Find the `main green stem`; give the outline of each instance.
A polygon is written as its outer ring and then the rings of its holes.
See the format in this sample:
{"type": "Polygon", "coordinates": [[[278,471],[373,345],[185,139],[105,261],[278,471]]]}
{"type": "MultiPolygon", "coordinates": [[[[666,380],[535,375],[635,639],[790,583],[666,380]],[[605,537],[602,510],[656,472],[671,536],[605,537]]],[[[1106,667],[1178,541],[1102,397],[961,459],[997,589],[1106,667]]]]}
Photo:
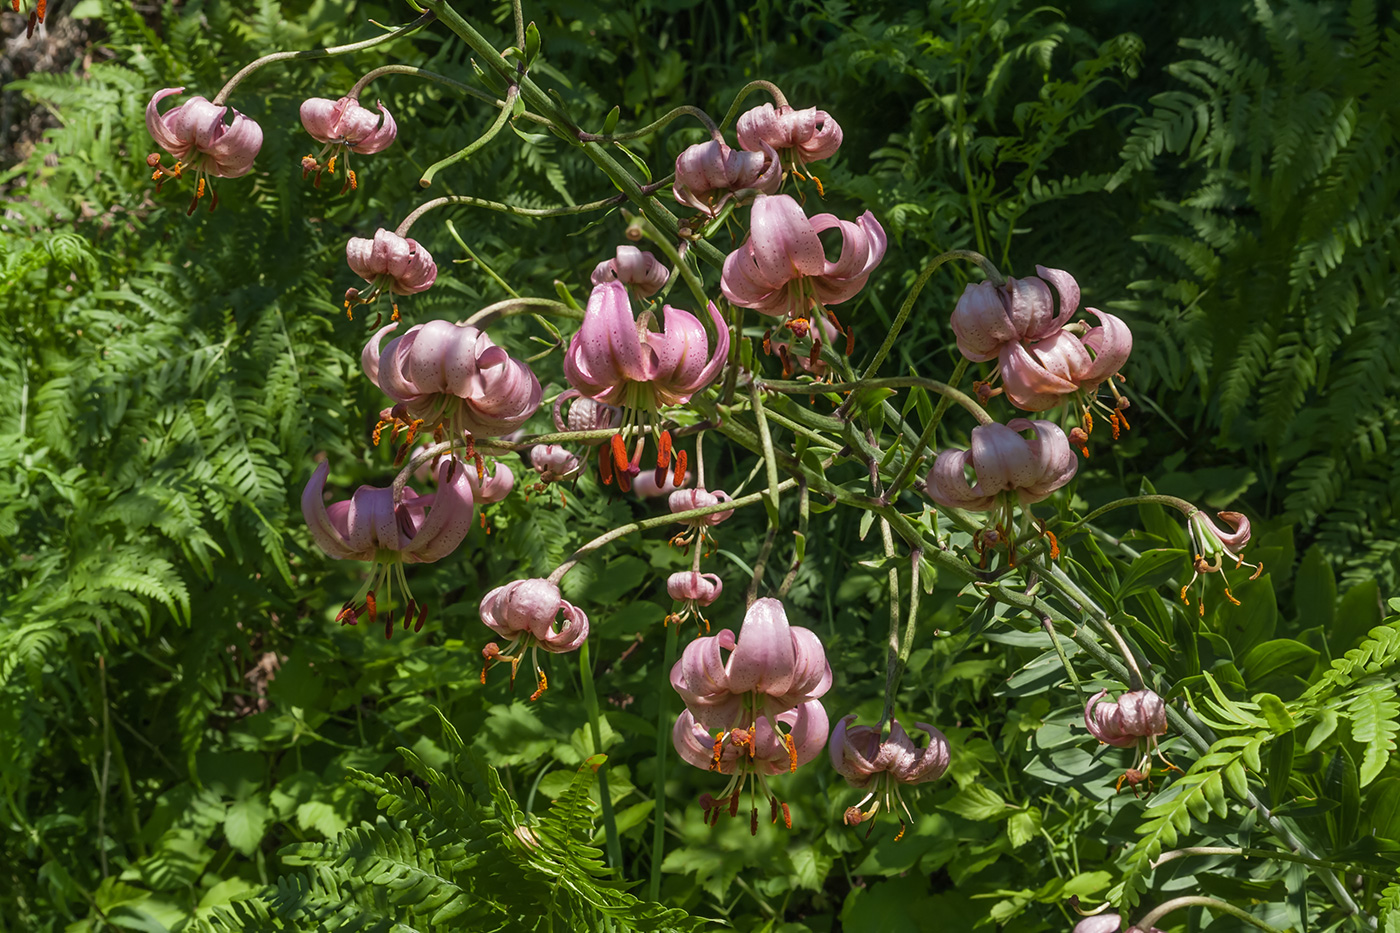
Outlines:
{"type": "MultiPolygon", "coordinates": [[[[610,866],[621,875],[623,871],[622,857],[607,777],[607,761],[598,767],[597,773],[602,812],[605,829],[608,858],[610,866]]],[[[589,643],[586,639],[579,649],[580,672],[595,755],[602,752],[599,709],[590,659],[589,643]]]]}

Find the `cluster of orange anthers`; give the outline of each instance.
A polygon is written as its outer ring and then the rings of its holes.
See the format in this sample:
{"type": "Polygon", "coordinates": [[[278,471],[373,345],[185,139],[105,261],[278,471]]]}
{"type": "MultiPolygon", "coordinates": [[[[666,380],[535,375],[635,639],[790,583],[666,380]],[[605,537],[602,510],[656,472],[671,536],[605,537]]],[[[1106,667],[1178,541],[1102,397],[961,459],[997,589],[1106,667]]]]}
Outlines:
{"type": "MultiPolygon", "coordinates": [[[[30,12],[28,19],[26,33],[26,39],[31,39],[37,25],[44,23],[46,12],[47,0],[38,0],[35,9],[30,12]]],[[[12,10],[16,13],[20,13],[20,0],[11,0],[12,10]]]]}
{"type": "MultiPolygon", "coordinates": [[[[322,172],[335,174],[337,156],[331,156],[324,165],[317,160],[315,156],[309,154],[301,159],[301,166],[304,180],[314,172],[314,186],[319,189],[322,172]]],[[[343,194],[349,191],[357,189],[357,176],[354,170],[347,167],[345,181],[339,193],[343,194]]]]}
{"type": "MultiPolygon", "coordinates": [[[[1114,393],[1116,400],[1113,407],[1109,409],[1109,418],[1113,440],[1119,440],[1122,431],[1130,430],[1131,426],[1126,416],[1126,412],[1131,403],[1127,397],[1119,394],[1115,389],[1114,393]]],[[[1090,407],[1086,406],[1082,409],[1081,426],[1073,428],[1069,433],[1069,439],[1080,451],[1085,458],[1089,458],[1088,439],[1094,428],[1094,420],[1090,407]]]]}
{"type": "MultiPolygon", "coordinates": [[[[494,641],[489,643],[482,649],[482,654],[485,661],[480,677],[480,684],[486,684],[489,670],[496,663],[503,661],[510,663],[510,683],[512,687],[520,664],[523,659],[523,653],[518,653],[512,656],[502,654],[498,644],[494,641]]],[[[537,668],[538,681],[536,690],[528,697],[531,702],[538,700],[548,688],[547,676],[543,671],[537,668]]]]}
{"type": "MultiPolygon", "coordinates": [[[[731,795],[717,798],[707,792],[698,798],[703,811],[703,822],[711,826],[717,825],[720,816],[726,809],[731,817],[737,816],[741,799],[742,790],[736,789],[731,795]]],[[[771,817],[770,822],[775,825],[781,817],[786,828],[792,829],[791,815],[787,804],[775,798],[770,798],[771,817]]],[[[756,806],[752,808],[750,824],[751,834],[756,836],[758,827],[758,810],[756,806]]]]}
{"type": "MultiPolygon", "coordinates": [[[[369,624],[376,624],[378,620],[378,611],[375,592],[371,590],[365,594],[363,605],[356,606],[353,599],[345,603],[335,620],[342,625],[357,625],[361,612],[367,616],[369,624]]],[[[403,628],[406,632],[411,628],[416,634],[424,627],[428,614],[428,605],[415,602],[411,597],[404,607],[403,628]]],[[[385,637],[387,641],[392,638],[395,622],[392,606],[385,614],[385,637]]]]}
{"type": "MultiPolygon", "coordinates": [[[[353,307],[358,304],[367,303],[372,299],[360,300],[360,289],[352,287],[346,290],[343,307],[349,320],[353,320],[353,307]]],[[[396,297],[391,296],[391,321],[396,322],[400,320],[400,313],[396,297]]],[[[382,311],[376,311],[376,316],[370,327],[371,330],[377,329],[382,321],[382,311]]]]}
{"type": "MultiPolygon", "coordinates": [[[[629,457],[623,435],[619,433],[613,436],[609,444],[601,448],[599,454],[600,479],[604,485],[612,485],[614,481],[622,492],[630,491],[633,479],[638,472],[641,455],[645,441],[645,436],[639,437],[633,455],[629,457]]],[[[662,430],[658,438],[656,464],[654,476],[657,487],[663,487],[669,475],[676,487],[683,486],[688,466],[688,454],[683,450],[674,450],[670,430],[662,430]]]]}
{"type": "MultiPolygon", "coordinates": [[[[169,179],[180,179],[183,175],[184,164],[179,161],[168,167],[161,165],[161,153],[149,153],[146,160],[147,165],[153,169],[152,180],[156,182],[156,190],[158,194],[164,182],[169,179]]],[[[217,191],[207,184],[206,179],[201,176],[197,180],[194,194],[187,210],[187,215],[192,215],[197,208],[199,202],[208,190],[211,195],[210,213],[216,208],[218,203],[217,191]]]]}

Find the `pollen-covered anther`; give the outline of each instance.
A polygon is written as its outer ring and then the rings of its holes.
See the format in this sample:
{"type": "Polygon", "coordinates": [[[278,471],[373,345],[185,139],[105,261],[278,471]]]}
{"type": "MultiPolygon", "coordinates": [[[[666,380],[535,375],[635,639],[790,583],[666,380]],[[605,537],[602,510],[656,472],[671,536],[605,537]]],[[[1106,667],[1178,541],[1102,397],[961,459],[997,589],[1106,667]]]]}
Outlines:
{"type": "Polygon", "coordinates": [[[715,734],[713,749],[713,758],[710,766],[710,770],[718,770],[720,766],[724,740],[726,735],[724,731],[720,731],[715,734]]]}
{"type": "Polygon", "coordinates": [[[686,451],[682,450],[677,452],[675,460],[675,465],[673,477],[673,483],[678,489],[684,485],[688,464],[688,456],[686,451]]]}
{"type": "Polygon", "coordinates": [[[783,738],[788,753],[790,769],[790,773],[795,772],[798,765],[798,760],[797,751],[794,740],[791,734],[785,734],[783,738]]]}
{"type": "Polygon", "coordinates": [[[1068,438],[1071,444],[1077,447],[1087,460],[1090,456],[1088,445],[1088,433],[1082,427],[1073,427],[1069,433],[1068,438]]]}
{"type": "Polygon", "coordinates": [[[370,624],[374,624],[377,620],[377,608],[375,592],[371,590],[366,593],[365,602],[370,624]]]}
{"type": "Polygon", "coordinates": [[[853,826],[860,824],[865,819],[865,814],[861,811],[859,807],[853,806],[845,809],[843,820],[846,825],[853,826]]]}
{"type": "Polygon", "coordinates": [[[539,699],[548,688],[547,676],[540,670],[538,677],[538,685],[536,690],[530,695],[529,700],[533,702],[539,699]]]}
{"type": "Polygon", "coordinates": [[[611,440],[612,464],[616,471],[621,474],[625,474],[629,470],[630,463],[627,452],[625,441],[621,433],[613,435],[611,440]]]}
{"type": "Polygon", "coordinates": [[[673,445],[672,437],[669,430],[664,430],[659,434],[656,464],[658,470],[665,470],[669,468],[671,464],[671,456],[673,445]]]}

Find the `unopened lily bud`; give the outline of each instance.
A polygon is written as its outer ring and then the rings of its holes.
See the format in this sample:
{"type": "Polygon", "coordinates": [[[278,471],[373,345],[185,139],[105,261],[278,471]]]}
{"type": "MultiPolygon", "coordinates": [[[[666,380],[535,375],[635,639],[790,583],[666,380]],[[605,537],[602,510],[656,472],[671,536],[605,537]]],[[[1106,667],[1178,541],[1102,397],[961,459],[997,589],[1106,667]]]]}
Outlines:
{"type": "Polygon", "coordinates": [[[773,147],[760,141],[756,151],[734,150],[718,139],[688,147],[677,158],[673,193],[677,201],[714,218],[729,201],[758,193],[777,194],[782,182],[782,167],[777,153],[773,147]]]}

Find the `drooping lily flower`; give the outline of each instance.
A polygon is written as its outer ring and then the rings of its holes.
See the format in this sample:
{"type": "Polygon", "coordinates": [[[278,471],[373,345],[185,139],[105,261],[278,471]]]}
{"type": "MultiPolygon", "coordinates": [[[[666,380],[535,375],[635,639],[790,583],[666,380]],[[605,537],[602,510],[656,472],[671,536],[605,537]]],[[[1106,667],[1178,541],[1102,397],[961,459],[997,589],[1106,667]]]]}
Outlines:
{"type": "Polygon", "coordinates": [[[161,115],[157,106],[162,99],[184,92],[183,86],[158,90],[149,101],[146,110],[146,122],[149,133],[158,145],[177,160],[171,167],[161,166],[159,153],[149,154],[147,163],[153,170],[152,180],[157,181],[157,192],[167,178],[181,178],[191,168],[195,173],[195,192],[186,214],[192,214],[208,186],[212,194],[210,211],[217,207],[218,197],[206,179],[210,177],[235,178],[248,174],[262,145],[263,133],[258,124],[235,110],[231,121],[225,125],[224,118],[230,108],[212,103],[201,96],[196,96],[161,115]]]}
{"type": "MultiPolygon", "coordinates": [[[[1233,561],[1235,568],[1251,567],[1254,571],[1249,580],[1257,579],[1263,572],[1262,561],[1257,564],[1244,561],[1239,554],[1252,537],[1249,519],[1240,512],[1222,511],[1217,513],[1219,518],[1234,529],[1226,533],[1201,510],[1194,510],[1188,514],[1188,526],[1193,549],[1193,576],[1181,590],[1181,600],[1189,606],[1188,590],[1204,574],[1223,572],[1225,560],[1233,561]]],[[[1205,614],[1204,583],[1198,605],[1201,617],[1205,614]]],[[[1236,605],[1240,604],[1226,585],[1224,590],[1227,600],[1236,605]]]]}
{"type": "Polygon", "coordinates": [[[748,608],[737,641],[730,629],[722,629],[717,635],[699,638],[687,645],[671,673],[671,682],[695,718],[707,731],[724,733],[715,743],[717,751],[733,728],[751,729],[756,718],[762,714],[772,718],[805,702],[819,698],[829,690],[833,678],[819,638],[808,628],[789,625],[782,603],[772,597],[757,600],[748,608]],[[727,660],[720,652],[728,651],[727,660]]]}
{"type": "Polygon", "coordinates": [[[344,159],[346,179],[342,192],[357,187],[356,173],[349,167],[349,152],[366,155],[381,152],[395,140],[397,131],[396,123],[382,102],[376,102],[378,114],[360,105],[356,99],[348,96],[334,101],[322,98],[309,98],[300,105],[300,117],[307,132],[324,146],[319,154],[306,156],[302,160],[303,178],[314,171],[316,175],[315,183],[318,187],[322,171],[335,173],[337,159],[344,159]]]}
{"type": "MultiPolygon", "coordinates": [[[[1079,395],[1090,400],[1099,386],[1107,380],[1118,403],[1124,401],[1111,380],[1127,360],[1132,348],[1132,338],[1130,329],[1116,316],[1093,309],[1086,309],[1099,318],[1100,325],[1089,329],[1082,336],[1063,329],[1038,342],[1010,341],[999,349],[1000,371],[1007,397],[1016,407],[1029,411],[1041,411],[1054,407],[1068,396],[1079,395]]],[[[1109,411],[1116,438],[1120,429],[1118,422],[1126,405],[1118,404],[1109,411]]],[[[1083,406],[1086,412],[1089,406],[1086,401],[1083,406]]]]}
{"type": "Polygon", "coordinates": [[[511,639],[503,650],[493,641],[482,650],[486,662],[480,680],[485,684],[488,671],[496,662],[505,661],[511,663],[511,682],[513,686],[517,670],[528,649],[537,678],[537,689],[530,699],[535,700],[547,689],[548,681],[538,662],[539,649],[554,653],[570,652],[581,646],[589,633],[589,620],[584,612],[563,599],[557,586],[546,579],[534,578],[505,584],[488,592],[479,606],[482,622],[505,639],[511,639]]]}
{"type": "MultiPolygon", "coordinates": [[[[792,772],[818,756],[827,739],[829,722],[824,708],[819,700],[809,700],[773,717],[760,716],[746,729],[732,730],[724,744],[712,739],[707,730],[688,709],[680,714],[673,730],[673,745],[682,759],[696,767],[731,775],[728,785],[717,797],[706,793],[700,799],[707,822],[715,823],[724,810],[736,816],[746,786],[752,778],[756,796],[760,790],[770,805],[770,822],[776,824],[780,816],[787,828],[791,828],[791,817],[787,804],[779,800],[768,784],[767,777],[792,772]],[[787,730],[775,728],[774,721],[787,730]]],[[[756,803],[751,809],[750,832],[757,835],[758,809],[756,803]]]]}
{"type": "Polygon", "coordinates": [[[775,109],[772,104],[765,104],[739,115],[735,130],[741,147],[750,151],[760,151],[765,144],[778,151],[783,167],[801,176],[801,166],[830,157],[840,148],[843,136],[840,126],[828,113],[814,108],[796,110],[785,104],[775,109]]]}
{"type": "MultiPolygon", "coordinates": [[[[430,253],[414,240],[380,227],[372,239],[354,237],[348,240],[346,248],[347,263],[353,272],[371,284],[371,288],[362,292],[355,288],[348,289],[345,295],[345,308],[349,317],[353,305],[370,303],[386,290],[394,296],[418,293],[431,287],[436,280],[437,268],[430,253]]],[[[399,316],[396,300],[392,300],[392,320],[397,321],[399,316]]]]}
{"type": "MultiPolygon", "coordinates": [[[[722,523],[735,513],[730,509],[684,520],[686,528],[671,539],[670,544],[684,549],[687,553],[692,545],[703,547],[708,546],[712,552],[715,545],[710,529],[722,523]]],[[[672,514],[708,507],[732,500],[724,490],[686,489],[670,493],[667,506],[672,514]]]]}
{"type": "Polygon", "coordinates": [[[773,195],[778,192],[782,183],[782,166],[777,152],[773,147],[760,140],[753,151],[733,150],[720,139],[688,146],[676,159],[673,193],[677,201],[711,217],[716,217],[728,202],[742,203],[758,193],[773,195]]]}
{"type": "Polygon", "coordinates": [[[809,315],[829,319],[840,329],[828,307],[854,298],[884,256],[887,245],[886,233],[869,210],[853,222],[840,220],[830,213],[807,218],[800,205],[788,195],[759,195],[752,204],[750,237],[724,260],[720,290],[734,304],[784,319],[798,337],[810,335],[816,343],[821,333],[810,329],[809,315]],[[843,234],[841,252],[834,262],[828,260],[818,233],[835,227],[843,234]]]}
{"type": "Polygon", "coordinates": [[[1118,781],[1119,790],[1125,781],[1134,787],[1149,780],[1151,768],[1151,756],[1154,751],[1170,770],[1179,770],[1163,756],[1158,745],[1157,737],[1166,733],[1168,729],[1165,703],[1159,695],[1147,688],[1123,693],[1116,702],[1103,701],[1108,691],[1102,690],[1087,702],[1084,712],[1086,728],[1100,742],[1122,748],[1135,747],[1140,749],[1140,758],[1118,781]]]}
{"type": "MultiPolygon", "coordinates": [[[[1045,498],[1076,475],[1077,461],[1062,430],[1052,422],[1017,418],[1004,425],[991,423],[972,429],[969,450],[948,449],[939,453],[926,479],[926,493],[941,506],[994,513],[990,529],[973,539],[978,551],[1006,542],[1011,562],[1015,560],[1015,544],[1011,537],[1014,506],[1018,503],[1024,508],[1045,498]],[[975,480],[970,485],[965,474],[970,466],[975,480]],[[1023,437],[1025,431],[1033,431],[1032,438],[1023,437]]],[[[1054,537],[1042,524],[1041,529],[1050,539],[1052,557],[1058,557],[1058,546],[1054,537]]]]}
{"type": "MultiPolygon", "coordinates": [[[[858,717],[853,713],[839,721],[831,736],[829,755],[832,766],[853,788],[864,789],[875,785],[860,802],[846,811],[845,820],[849,826],[875,818],[882,806],[893,814],[896,802],[910,822],[912,816],[901,795],[900,785],[914,785],[933,781],[942,776],[950,762],[949,743],[942,732],[927,723],[916,723],[916,728],[928,735],[929,744],[920,750],[896,719],[892,720],[889,737],[882,740],[882,730],[873,727],[849,725],[858,717]],[[875,803],[864,813],[860,808],[873,799],[875,803]]],[[[901,827],[896,841],[904,834],[905,820],[900,819],[901,827]]]]}
{"type": "Polygon", "coordinates": [[[682,571],[669,575],[667,582],[667,593],[680,604],[677,610],[668,615],[665,622],[679,625],[690,618],[697,618],[707,634],[711,626],[699,609],[709,606],[721,595],[723,588],[721,579],[716,574],[703,574],[696,571],[682,571]]]}
{"type": "MultiPolygon", "coordinates": [[[[670,431],[657,432],[653,415],[663,407],[682,404],[715,380],[728,355],[729,330],[713,303],[707,308],[717,334],[713,353],[704,327],[694,315],[666,304],[663,309],[664,325],[660,332],[650,329],[654,319],[650,310],[635,318],[624,286],[618,281],[604,281],[591,291],[583,323],[572,339],[564,360],[564,374],[573,387],[592,400],[624,408],[623,426],[650,425],[658,439],[657,471],[671,468],[670,431]]],[[[603,481],[609,484],[615,474],[624,492],[636,474],[645,435],[641,435],[630,459],[622,432],[612,436],[612,458],[602,457],[603,481]]],[[[683,473],[683,464],[675,472],[683,473]]]]}
{"type": "Polygon", "coordinates": [[[1110,912],[1086,917],[1078,922],[1073,929],[1073,933],[1117,933],[1122,927],[1122,920],[1120,914],[1110,912]]]}
{"type": "Polygon", "coordinates": [[[439,320],[415,326],[380,348],[381,338],[399,325],[391,323],[373,335],[362,350],[361,365],[368,378],[397,403],[387,422],[409,430],[408,444],[424,426],[453,438],[497,437],[515,431],[539,408],[542,392],[539,382],[526,363],[513,359],[478,328],[439,320]]]}
{"type": "Polygon", "coordinates": [[[344,624],[356,625],[360,613],[367,613],[371,625],[384,613],[387,639],[392,636],[396,584],[405,605],[404,626],[406,630],[417,612],[415,631],[421,629],[427,617],[427,604],[417,604],[411,596],[403,569],[403,563],[434,562],[453,552],[471,528],[475,502],[468,474],[472,469],[455,457],[444,457],[436,467],[437,491],[422,497],[405,487],[401,502],[394,504],[392,487],[360,486],[350,499],[324,504],[324,486],[331,467],[323,460],[304,489],[301,502],[303,515],[316,543],[332,558],[373,562],[375,568],[358,595],[346,603],[337,619],[344,624]]]}
{"type": "Polygon", "coordinates": [[[616,250],[615,258],[599,263],[595,268],[591,277],[592,284],[596,286],[606,282],[615,281],[631,287],[639,298],[644,299],[659,291],[669,279],[669,272],[662,263],[658,261],[652,253],[643,251],[632,245],[619,245],[616,250]]]}
{"type": "Polygon", "coordinates": [[[1059,332],[1078,309],[1080,290],[1074,278],[1065,271],[1036,266],[1039,277],[1008,278],[1002,287],[986,282],[967,285],[953,312],[950,322],[960,351],[971,362],[984,362],[996,359],[1003,346],[1013,342],[1043,340],[1059,332]],[[1050,284],[1059,296],[1058,312],[1052,295],[1050,284]]]}
{"type": "Polygon", "coordinates": [[[530,456],[532,465],[539,474],[543,483],[563,482],[576,478],[583,469],[583,460],[560,445],[548,444],[531,447],[530,456]]]}

